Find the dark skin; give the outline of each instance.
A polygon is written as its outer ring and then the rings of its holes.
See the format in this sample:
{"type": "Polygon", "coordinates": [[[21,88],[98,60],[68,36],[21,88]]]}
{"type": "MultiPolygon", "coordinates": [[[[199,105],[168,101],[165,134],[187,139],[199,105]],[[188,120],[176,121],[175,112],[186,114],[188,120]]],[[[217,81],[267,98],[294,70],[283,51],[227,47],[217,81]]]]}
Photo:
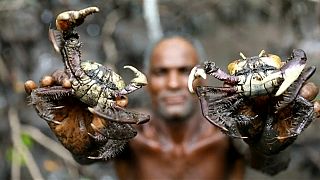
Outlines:
{"type": "MultiPolygon", "coordinates": [[[[189,93],[187,89],[187,81],[190,70],[198,63],[196,51],[188,42],[181,38],[172,38],[160,42],[154,50],[151,58],[150,69],[147,75],[148,79],[148,90],[151,96],[152,106],[151,122],[143,126],[140,130],[137,137],[132,140],[129,145],[133,156],[131,163],[128,163],[129,160],[116,162],[117,167],[125,167],[127,171],[131,172],[138,179],[221,179],[225,177],[225,168],[227,164],[227,153],[230,147],[228,138],[217,129],[208,123],[201,114],[197,98],[189,93]],[[128,164],[124,166],[123,163],[128,164]]],[[[242,177],[242,170],[239,169],[237,176],[238,178],[242,177]]],[[[122,174],[125,176],[130,174],[122,174]]],[[[122,177],[126,179],[130,177],[122,177]]]]}
{"type": "MultiPolygon", "coordinates": [[[[151,61],[148,73],[147,72],[148,82],[147,90],[150,94],[152,104],[151,115],[151,121],[144,125],[138,127],[138,135],[130,141],[125,153],[114,159],[117,171],[120,179],[222,179],[226,178],[235,179],[243,179],[244,171],[244,160],[241,156],[237,156],[237,151],[234,149],[230,139],[214,126],[205,120],[200,111],[200,107],[197,97],[189,93],[187,87],[187,83],[188,75],[192,67],[199,63],[197,54],[193,46],[187,41],[180,37],[174,37],[160,41],[154,49],[151,57],[151,61]]],[[[259,162],[252,161],[254,166],[258,168],[263,164],[263,159],[258,152],[252,152],[253,157],[259,157],[259,162]]],[[[313,97],[318,93],[316,85],[305,90],[307,94],[303,95],[313,97]]],[[[75,104],[71,106],[79,106],[75,104]]]]}

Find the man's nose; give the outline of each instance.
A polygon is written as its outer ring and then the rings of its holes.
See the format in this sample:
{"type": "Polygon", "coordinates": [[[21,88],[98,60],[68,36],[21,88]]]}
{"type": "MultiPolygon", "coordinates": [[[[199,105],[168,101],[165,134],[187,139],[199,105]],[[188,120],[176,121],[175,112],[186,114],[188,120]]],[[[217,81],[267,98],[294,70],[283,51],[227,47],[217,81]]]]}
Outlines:
{"type": "Polygon", "coordinates": [[[168,78],[168,83],[167,81],[168,88],[173,89],[175,89],[180,88],[181,84],[182,83],[181,78],[178,72],[174,71],[172,72],[170,72],[168,78]]]}

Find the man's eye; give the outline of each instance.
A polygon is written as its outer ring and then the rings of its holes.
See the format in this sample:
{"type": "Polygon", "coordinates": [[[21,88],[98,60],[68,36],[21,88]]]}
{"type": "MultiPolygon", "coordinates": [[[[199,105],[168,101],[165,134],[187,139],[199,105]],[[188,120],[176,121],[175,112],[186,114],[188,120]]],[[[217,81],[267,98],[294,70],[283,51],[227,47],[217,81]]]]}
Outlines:
{"type": "Polygon", "coordinates": [[[165,69],[160,68],[162,69],[157,69],[153,70],[153,74],[157,76],[162,76],[166,74],[167,72],[167,70],[165,69]]]}
{"type": "Polygon", "coordinates": [[[180,68],[179,71],[180,73],[185,75],[189,75],[189,74],[191,70],[191,68],[187,67],[183,68],[180,68]]]}

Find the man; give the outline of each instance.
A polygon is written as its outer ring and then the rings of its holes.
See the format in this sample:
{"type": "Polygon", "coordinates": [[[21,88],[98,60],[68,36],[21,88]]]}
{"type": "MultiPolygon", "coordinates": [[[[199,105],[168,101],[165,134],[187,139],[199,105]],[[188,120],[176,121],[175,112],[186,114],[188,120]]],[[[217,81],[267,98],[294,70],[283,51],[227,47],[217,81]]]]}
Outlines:
{"type": "MultiPolygon", "coordinates": [[[[151,48],[149,53],[150,61],[146,62],[146,72],[148,79],[148,84],[147,89],[150,95],[152,106],[150,110],[151,118],[150,122],[138,127],[138,135],[130,141],[126,149],[114,159],[117,172],[120,179],[228,179],[243,179],[244,173],[244,158],[237,152],[230,139],[217,128],[209,123],[203,118],[197,97],[189,93],[187,86],[188,76],[192,67],[200,63],[199,61],[201,54],[197,49],[195,43],[190,39],[180,36],[169,36],[162,39],[151,48]]],[[[255,162],[254,166],[267,172],[275,173],[286,168],[288,162],[285,155],[265,156],[260,154],[259,157],[259,162],[255,162]],[[266,161],[273,161],[275,164],[264,167],[266,161]]],[[[252,153],[257,155],[260,153],[252,153]]]]}
{"type": "MultiPolygon", "coordinates": [[[[151,121],[143,126],[140,130],[136,138],[131,141],[129,145],[131,151],[130,156],[123,160],[115,162],[117,169],[126,168],[125,172],[130,172],[138,179],[223,179],[226,175],[228,166],[234,165],[236,154],[231,153],[232,149],[228,138],[204,119],[201,113],[197,98],[189,93],[187,87],[188,76],[192,68],[199,63],[199,55],[192,43],[184,38],[177,36],[172,36],[162,40],[155,45],[150,56],[150,63],[147,62],[145,67],[148,80],[148,90],[152,102],[151,121]]],[[[129,174],[124,172],[124,179],[128,179],[129,174]]],[[[237,173],[241,174],[243,170],[239,170],[237,173]]]]}

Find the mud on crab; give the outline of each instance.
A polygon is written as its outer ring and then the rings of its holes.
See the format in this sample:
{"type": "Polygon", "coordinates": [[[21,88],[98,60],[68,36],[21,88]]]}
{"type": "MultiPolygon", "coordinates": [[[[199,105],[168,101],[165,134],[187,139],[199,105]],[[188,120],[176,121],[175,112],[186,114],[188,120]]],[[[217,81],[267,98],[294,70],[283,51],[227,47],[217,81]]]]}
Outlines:
{"type": "MultiPolygon", "coordinates": [[[[74,28],[82,24],[87,16],[100,10],[95,7],[90,7],[77,11],[67,11],[58,15],[56,19],[56,24],[57,30],[49,29],[49,38],[53,44],[55,50],[61,54],[65,67],[65,71],[56,75],[54,81],[61,86],[45,87],[39,88],[32,90],[30,98],[32,103],[35,107],[41,117],[46,120],[64,146],[68,148],[73,154],[81,156],[85,155],[87,150],[97,148],[94,146],[101,146],[93,153],[89,154],[89,158],[94,159],[105,159],[113,156],[124,146],[127,141],[135,136],[137,132],[130,124],[139,124],[147,122],[150,119],[149,115],[126,110],[127,100],[126,95],[146,85],[147,81],[146,76],[132,66],[124,66],[133,71],[136,77],[126,86],[121,77],[109,68],[95,62],[85,61],[81,60],[81,53],[80,48],[82,44],[79,40],[79,36],[74,28]],[[78,116],[79,112],[83,115],[78,116]]],[[[26,87],[30,89],[27,82],[26,87]]]]}
{"type": "Polygon", "coordinates": [[[309,67],[305,67],[307,59],[305,52],[300,49],[294,49],[290,57],[287,62],[282,62],[279,56],[268,54],[263,51],[257,56],[251,57],[246,57],[240,52],[241,59],[236,60],[228,65],[229,74],[217,67],[214,62],[205,62],[202,68],[200,65],[193,68],[189,76],[188,88],[190,92],[194,92],[192,81],[199,77],[206,78],[207,75],[211,75],[216,78],[224,82],[225,86],[221,87],[203,86],[196,87],[196,92],[200,99],[203,115],[213,124],[217,126],[229,136],[241,138],[255,138],[264,129],[267,134],[266,138],[274,136],[278,140],[284,140],[291,137],[293,138],[300,134],[310,123],[313,119],[313,104],[298,94],[303,84],[312,76],[316,69],[314,66],[309,67]],[[267,98],[273,103],[260,103],[262,98],[267,98]],[[267,111],[262,115],[258,116],[256,112],[263,110],[267,111]],[[276,125],[275,119],[283,121],[277,123],[277,127],[273,127],[276,125]],[[285,114],[291,113],[291,117],[286,117],[285,114]]]}

